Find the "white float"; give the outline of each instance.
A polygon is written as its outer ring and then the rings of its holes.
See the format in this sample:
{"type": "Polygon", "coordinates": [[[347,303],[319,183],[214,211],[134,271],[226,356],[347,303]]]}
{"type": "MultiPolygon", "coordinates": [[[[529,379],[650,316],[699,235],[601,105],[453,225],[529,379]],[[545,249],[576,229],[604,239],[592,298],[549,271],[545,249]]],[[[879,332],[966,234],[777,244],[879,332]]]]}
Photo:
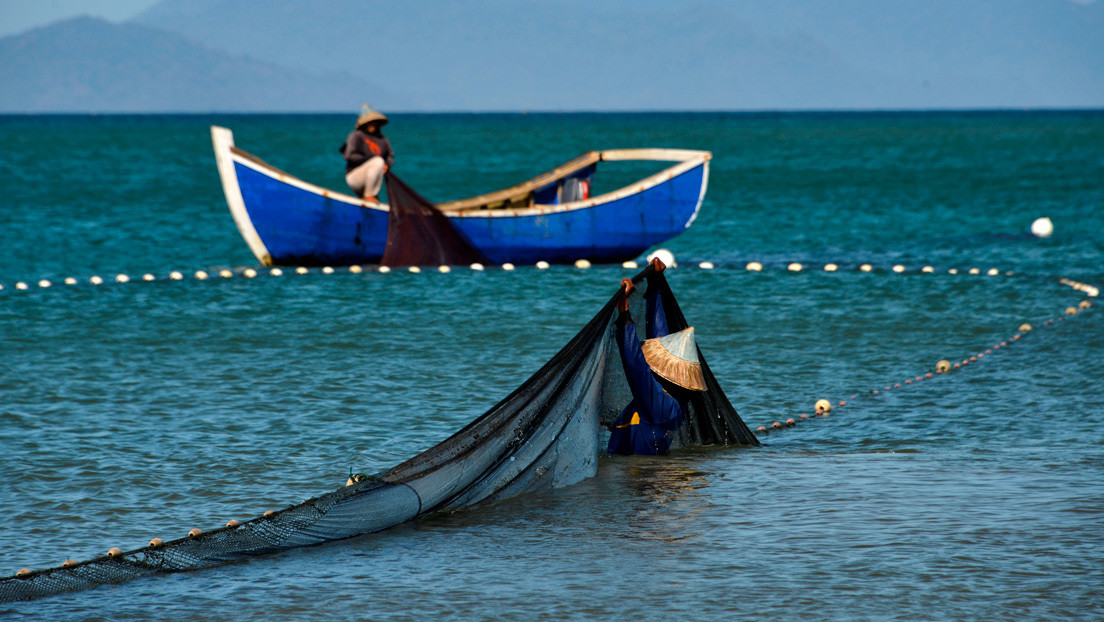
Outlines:
{"type": "Polygon", "coordinates": [[[1040,238],[1048,238],[1053,234],[1054,228],[1052,220],[1048,217],[1042,217],[1033,221],[1030,229],[1032,234],[1040,238]]]}
{"type": "Polygon", "coordinates": [[[647,255],[647,262],[650,263],[653,259],[658,257],[664,264],[667,267],[675,267],[677,264],[674,255],[669,250],[660,248],[647,255]]]}

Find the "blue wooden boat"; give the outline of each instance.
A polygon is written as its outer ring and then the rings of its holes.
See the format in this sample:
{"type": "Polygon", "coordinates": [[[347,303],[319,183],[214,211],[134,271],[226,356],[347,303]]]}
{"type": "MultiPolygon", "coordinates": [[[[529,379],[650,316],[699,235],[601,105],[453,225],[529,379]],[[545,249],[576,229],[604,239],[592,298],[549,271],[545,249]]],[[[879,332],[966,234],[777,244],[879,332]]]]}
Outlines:
{"type": "MultiPolygon", "coordinates": [[[[651,246],[668,240],[687,229],[698,214],[707,187],[710,152],[674,149],[617,149],[589,152],[519,185],[478,196],[436,205],[490,262],[524,264],[537,262],[570,263],[582,258],[594,262],[615,262],[633,258],[651,246]],[[600,163],[629,160],[670,162],[674,165],[619,189],[592,197],[587,191],[600,163]]],[[[229,208],[248,246],[263,265],[344,265],[377,263],[382,256],[387,238],[388,206],[316,186],[283,172],[235,146],[231,130],[213,125],[211,130],[218,169],[229,208]]]]}

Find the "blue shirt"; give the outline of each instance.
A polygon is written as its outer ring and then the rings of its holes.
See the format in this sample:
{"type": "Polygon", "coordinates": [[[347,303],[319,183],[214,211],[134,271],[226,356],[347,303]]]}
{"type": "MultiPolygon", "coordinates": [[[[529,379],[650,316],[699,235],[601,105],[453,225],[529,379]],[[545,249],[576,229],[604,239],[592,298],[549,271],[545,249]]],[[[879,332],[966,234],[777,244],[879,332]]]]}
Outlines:
{"type": "MultiPolygon", "coordinates": [[[[644,357],[634,321],[629,317],[623,323],[619,321],[616,335],[624,370],[633,396],[632,400],[613,423],[607,453],[616,454],[660,455],[666,454],[674,437],[674,433],[686,418],[686,406],[665,391],[653,375],[650,367],[644,357]]],[[[663,337],[669,333],[663,309],[661,294],[657,291],[654,295],[646,296],[646,333],[648,338],[663,337]]]]}

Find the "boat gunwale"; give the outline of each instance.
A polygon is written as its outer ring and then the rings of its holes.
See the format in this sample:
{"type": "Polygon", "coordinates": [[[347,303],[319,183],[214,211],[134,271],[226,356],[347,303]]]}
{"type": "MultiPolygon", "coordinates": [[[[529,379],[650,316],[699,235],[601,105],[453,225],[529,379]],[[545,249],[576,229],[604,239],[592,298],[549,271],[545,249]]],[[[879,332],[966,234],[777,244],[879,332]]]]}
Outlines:
{"type": "MultiPolygon", "coordinates": [[[[488,196],[508,196],[539,181],[542,186],[557,181],[590,164],[602,161],[660,161],[677,163],[628,185],[587,199],[559,204],[541,204],[519,208],[477,209],[441,209],[442,213],[453,218],[538,216],[568,212],[594,207],[638,194],[702,165],[707,166],[713,155],[708,151],[680,149],[646,148],[627,148],[587,152],[553,169],[517,185],[475,197],[445,202],[439,205],[473,202],[488,196]],[[597,154],[596,159],[591,160],[591,154],[597,154]],[[563,171],[560,176],[553,176],[558,171],[563,171]],[[582,165],[571,166],[582,160],[582,165]]],[[[308,192],[352,205],[385,212],[390,210],[385,203],[372,203],[307,182],[272,165],[233,144],[231,132],[228,150],[234,161],[265,175],[308,192]]]]}

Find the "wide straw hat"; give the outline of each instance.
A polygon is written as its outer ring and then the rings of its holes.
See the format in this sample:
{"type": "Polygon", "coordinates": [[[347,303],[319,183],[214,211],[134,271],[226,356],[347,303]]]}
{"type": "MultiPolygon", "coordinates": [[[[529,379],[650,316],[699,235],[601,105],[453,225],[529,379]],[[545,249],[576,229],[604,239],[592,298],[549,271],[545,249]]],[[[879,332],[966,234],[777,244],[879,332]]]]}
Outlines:
{"type": "Polygon", "coordinates": [[[368,104],[364,104],[362,107],[355,126],[358,128],[370,122],[376,122],[381,127],[389,122],[387,117],[381,113],[375,110],[368,104]]]}
{"type": "Polygon", "coordinates": [[[706,387],[694,337],[694,327],[689,327],[684,330],[661,337],[646,340],[642,345],[643,354],[652,371],[664,379],[681,387],[696,391],[705,391],[706,387]]]}

